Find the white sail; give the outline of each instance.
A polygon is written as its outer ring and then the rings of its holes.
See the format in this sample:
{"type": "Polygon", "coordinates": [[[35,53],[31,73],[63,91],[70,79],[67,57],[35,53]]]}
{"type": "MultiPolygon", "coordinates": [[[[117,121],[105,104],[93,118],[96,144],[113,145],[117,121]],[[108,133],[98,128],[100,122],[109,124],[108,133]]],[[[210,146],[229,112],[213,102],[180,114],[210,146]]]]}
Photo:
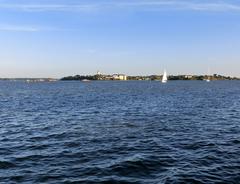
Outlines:
{"type": "Polygon", "coordinates": [[[165,69],[164,72],[162,80],[162,83],[166,83],[168,79],[167,77],[167,73],[165,69]]]}
{"type": "Polygon", "coordinates": [[[206,82],[210,82],[211,81],[210,76],[210,68],[208,68],[208,73],[207,77],[206,82]]]}

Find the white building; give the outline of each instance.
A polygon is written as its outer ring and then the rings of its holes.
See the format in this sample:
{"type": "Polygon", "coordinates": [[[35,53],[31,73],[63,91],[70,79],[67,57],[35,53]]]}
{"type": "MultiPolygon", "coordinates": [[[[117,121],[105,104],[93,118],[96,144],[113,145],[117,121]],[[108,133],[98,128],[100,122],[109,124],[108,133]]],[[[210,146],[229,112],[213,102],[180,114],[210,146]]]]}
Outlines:
{"type": "Polygon", "coordinates": [[[185,78],[188,79],[192,79],[194,77],[191,75],[185,75],[185,78]]]}
{"type": "Polygon", "coordinates": [[[127,80],[127,76],[123,74],[115,74],[112,76],[113,80],[127,80]]]}

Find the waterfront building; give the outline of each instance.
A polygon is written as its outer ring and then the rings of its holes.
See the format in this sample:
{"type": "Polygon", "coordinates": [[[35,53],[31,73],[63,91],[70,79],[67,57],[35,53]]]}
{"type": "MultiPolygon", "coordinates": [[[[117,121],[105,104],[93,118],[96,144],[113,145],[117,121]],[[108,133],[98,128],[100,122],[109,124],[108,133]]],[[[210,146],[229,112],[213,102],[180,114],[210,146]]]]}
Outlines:
{"type": "Polygon", "coordinates": [[[192,79],[194,77],[191,75],[185,75],[185,79],[192,79]]]}
{"type": "Polygon", "coordinates": [[[127,76],[123,74],[113,74],[113,77],[112,75],[113,80],[127,80],[127,76]]]}

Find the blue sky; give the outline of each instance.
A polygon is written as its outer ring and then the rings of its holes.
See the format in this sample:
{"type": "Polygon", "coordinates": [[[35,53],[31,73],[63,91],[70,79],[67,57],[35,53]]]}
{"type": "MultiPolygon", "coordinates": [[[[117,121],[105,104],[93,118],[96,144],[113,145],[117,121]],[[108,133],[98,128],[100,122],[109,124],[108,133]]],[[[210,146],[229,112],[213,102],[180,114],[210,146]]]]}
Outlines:
{"type": "Polygon", "coordinates": [[[206,74],[209,67],[212,73],[216,73],[240,77],[240,56],[239,52],[240,44],[240,0],[234,0],[118,0],[0,0],[0,77],[62,77],[67,75],[84,74],[94,74],[99,70],[103,73],[124,73],[132,75],[162,74],[165,67],[169,74],[206,74]]]}

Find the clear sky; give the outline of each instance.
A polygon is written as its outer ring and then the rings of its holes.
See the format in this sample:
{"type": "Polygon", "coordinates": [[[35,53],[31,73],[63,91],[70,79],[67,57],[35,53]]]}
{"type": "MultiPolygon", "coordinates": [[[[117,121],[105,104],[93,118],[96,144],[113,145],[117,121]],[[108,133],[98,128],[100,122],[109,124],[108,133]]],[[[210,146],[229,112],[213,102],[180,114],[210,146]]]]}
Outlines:
{"type": "Polygon", "coordinates": [[[240,77],[240,0],[234,0],[0,0],[0,77],[62,77],[67,75],[84,74],[94,74],[99,70],[103,73],[122,73],[134,75],[162,74],[165,67],[169,74],[206,74],[209,67],[212,73],[216,73],[240,77]]]}

